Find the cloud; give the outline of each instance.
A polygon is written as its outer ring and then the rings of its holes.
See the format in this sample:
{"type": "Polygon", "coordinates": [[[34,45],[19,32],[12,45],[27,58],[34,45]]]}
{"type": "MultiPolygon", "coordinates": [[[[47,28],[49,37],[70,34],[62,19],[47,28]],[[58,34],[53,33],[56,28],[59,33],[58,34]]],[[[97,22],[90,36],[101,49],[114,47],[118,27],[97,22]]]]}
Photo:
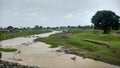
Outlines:
{"type": "Polygon", "coordinates": [[[28,18],[37,16],[39,14],[36,12],[19,12],[17,11],[13,13],[13,16],[21,18],[25,17],[29,17],[28,18]]]}
{"type": "Polygon", "coordinates": [[[31,14],[30,12],[30,16],[37,16],[37,13],[36,12],[32,12],[31,14]]]}
{"type": "Polygon", "coordinates": [[[20,14],[20,12],[16,12],[12,15],[17,16],[21,15],[20,14]]]}
{"type": "Polygon", "coordinates": [[[120,15],[120,11],[119,13],[120,7],[119,9],[120,3],[119,5],[120,0],[91,0],[93,1],[87,0],[0,0],[1,6],[0,15],[0,19],[3,24],[0,25],[2,25],[6,24],[7,25],[15,24],[18,25],[22,23],[22,25],[21,26],[25,24],[26,23],[32,25],[39,24],[48,26],[51,25],[51,26],[58,25],[56,26],[63,25],[86,25],[91,24],[91,18],[97,11],[102,10],[111,10],[115,12],[116,14],[120,15]]]}
{"type": "Polygon", "coordinates": [[[44,16],[40,18],[40,20],[46,22],[44,21],[48,21],[48,17],[47,17],[44,16]]]}
{"type": "Polygon", "coordinates": [[[72,19],[73,18],[73,14],[70,13],[64,16],[64,17],[68,19],[72,19]]]}

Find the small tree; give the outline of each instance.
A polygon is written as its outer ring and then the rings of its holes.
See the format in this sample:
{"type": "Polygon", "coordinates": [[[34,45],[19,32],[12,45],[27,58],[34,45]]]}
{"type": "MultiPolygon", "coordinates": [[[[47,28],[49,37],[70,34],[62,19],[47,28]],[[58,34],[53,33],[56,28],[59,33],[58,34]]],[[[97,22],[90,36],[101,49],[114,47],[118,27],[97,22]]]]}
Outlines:
{"type": "Polygon", "coordinates": [[[110,33],[110,31],[111,29],[116,30],[118,30],[120,26],[119,19],[120,17],[113,12],[108,10],[104,10],[100,11],[97,11],[95,15],[93,16],[91,20],[95,27],[95,29],[101,29],[105,31],[102,33],[106,34],[110,33]]]}
{"type": "Polygon", "coordinates": [[[13,26],[9,26],[8,25],[7,30],[9,30],[9,32],[13,32],[14,27],[13,26]]]}
{"type": "Polygon", "coordinates": [[[7,29],[9,30],[11,30],[15,27],[12,26],[8,26],[7,29]]]}
{"type": "Polygon", "coordinates": [[[42,29],[44,27],[40,26],[39,28],[42,29]]]}
{"type": "Polygon", "coordinates": [[[36,24],[34,28],[36,29],[39,29],[39,26],[37,25],[36,24]]]}

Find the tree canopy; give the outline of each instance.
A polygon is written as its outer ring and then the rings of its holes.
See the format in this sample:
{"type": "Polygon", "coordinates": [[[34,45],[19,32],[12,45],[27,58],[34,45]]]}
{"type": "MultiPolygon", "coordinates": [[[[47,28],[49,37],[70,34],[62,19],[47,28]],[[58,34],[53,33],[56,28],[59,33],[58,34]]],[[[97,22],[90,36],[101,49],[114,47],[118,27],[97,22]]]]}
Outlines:
{"type": "Polygon", "coordinates": [[[11,30],[11,29],[15,28],[12,26],[8,26],[7,29],[11,30]]]}
{"type": "Polygon", "coordinates": [[[42,29],[44,27],[36,25],[35,26],[34,28],[37,29],[42,29]]]}
{"type": "Polygon", "coordinates": [[[119,16],[115,14],[115,12],[108,10],[104,10],[100,11],[97,11],[94,16],[93,16],[91,20],[95,27],[95,29],[101,29],[105,31],[102,33],[106,34],[111,32],[110,31],[111,29],[116,30],[118,30],[120,26],[119,20],[120,22],[120,17],[119,16]]]}

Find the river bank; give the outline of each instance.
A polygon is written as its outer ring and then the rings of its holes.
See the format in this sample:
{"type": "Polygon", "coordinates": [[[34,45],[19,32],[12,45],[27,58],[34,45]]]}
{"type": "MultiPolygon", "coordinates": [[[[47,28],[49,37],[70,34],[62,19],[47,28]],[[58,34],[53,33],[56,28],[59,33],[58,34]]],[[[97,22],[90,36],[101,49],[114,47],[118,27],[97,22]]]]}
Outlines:
{"type": "MultiPolygon", "coordinates": [[[[34,42],[32,41],[36,38],[34,36],[34,39],[32,35],[32,37],[23,37],[11,39],[2,41],[3,46],[7,47],[11,47],[15,48],[20,51],[21,51],[20,53],[16,52],[9,53],[3,52],[2,53],[3,55],[2,60],[12,62],[18,63],[22,65],[35,66],[37,66],[43,68],[119,68],[119,66],[111,65],[103,62],[92,60],[93,59],[83,58],[82,57],[72,54],[67,54],[63,52],[57,52],[55,51],[60,49],[60,47],[56,48],[48,48],[52,45],[45,44],[47,43],[39,42],[34,42]],[[74,60],[70,59],[72,58],[75,57],[77,58],[74,60]],[[32,44],[26,45],[28,42],[32,44]],[[27,40],[27,41],[24,40],[28,39],[27,40]],[[13,43],[14,42],[16,43],[13,43]]],[[[47,37],[52,34],[54,34],[57,32],[49,32],[51,33],[46,33],[38,35],[36,36],[42,37],[40,38],[47,37]]],[[[58,31],[57,33],[59,33],[58,31]]]]}
{"type": "Polygon", "coordinates": [[[119,60],[120,54],[120,48],[119,44],[120,46],[119,40],[120,42],[120,36],[113,34],[115,33],[111,34],[99,34],[101,33],[94,34],[93,32],[86,30],[88,31],[83,31],[82,33],[80,32],[73,32],[75,31],[66,33],[55,34],[50,36],[46,38],[39,38],[34,41],[39,41],[44,42],[51,45],[52,48],[61,46],[68,47],[63,51],[69,54],[70,53],[78,55],[81,55],[82,54],[83,57],[90,58],[96,60],[102,61],[107,63],[116,65],[120,65],[120,58],[119,60]],[[84,54],[86,55],[83,56],[83,54],[84,54]],[[70,48],[75,48],[73,49],[70,48]]]}
{"type": "Polygon", "coordinates": [[[41,67],[33,66],[28,66],[27,64],[27,66],[16,63],[6,61],[2,61],[1,59],[0,64],[0,68],[39,68],[41,67]]]}
{"type": "Polygon", "coordinates": [[[21,32],[17,32],[5,33],[1,33],[0,31],[0,41],[14,38],[19,37],[32,36],[30,35],[40,34],[48,32],[52,32],[51,31],[50,29],[32,29],[30,30],[24,30],[21,32]]]}

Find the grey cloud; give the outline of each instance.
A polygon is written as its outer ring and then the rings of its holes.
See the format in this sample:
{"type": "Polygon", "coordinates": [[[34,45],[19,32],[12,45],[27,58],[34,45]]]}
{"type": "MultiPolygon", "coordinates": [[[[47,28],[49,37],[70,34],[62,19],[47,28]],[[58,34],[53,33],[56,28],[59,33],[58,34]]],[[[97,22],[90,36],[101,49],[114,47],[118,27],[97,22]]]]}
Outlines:
{"type": "Polygon", "coordinates": [[[120,7],[120,0],[0,0],[0,22],[2,22],[2,26],[12,25],[14,24],[16,26],[23,26],[30,25],[30,26],[38,24],[38,25],[49,26],[69,25],[90,25],[91,23],[90,21],[92,16],[94,15],[96,11],[101,10],[111,10],[115,12],[119,15],[120,15],[120,11],[119,13],[120,7]],[[66,17],[70,18],[68,19],[64,18],[66,17]]]}

